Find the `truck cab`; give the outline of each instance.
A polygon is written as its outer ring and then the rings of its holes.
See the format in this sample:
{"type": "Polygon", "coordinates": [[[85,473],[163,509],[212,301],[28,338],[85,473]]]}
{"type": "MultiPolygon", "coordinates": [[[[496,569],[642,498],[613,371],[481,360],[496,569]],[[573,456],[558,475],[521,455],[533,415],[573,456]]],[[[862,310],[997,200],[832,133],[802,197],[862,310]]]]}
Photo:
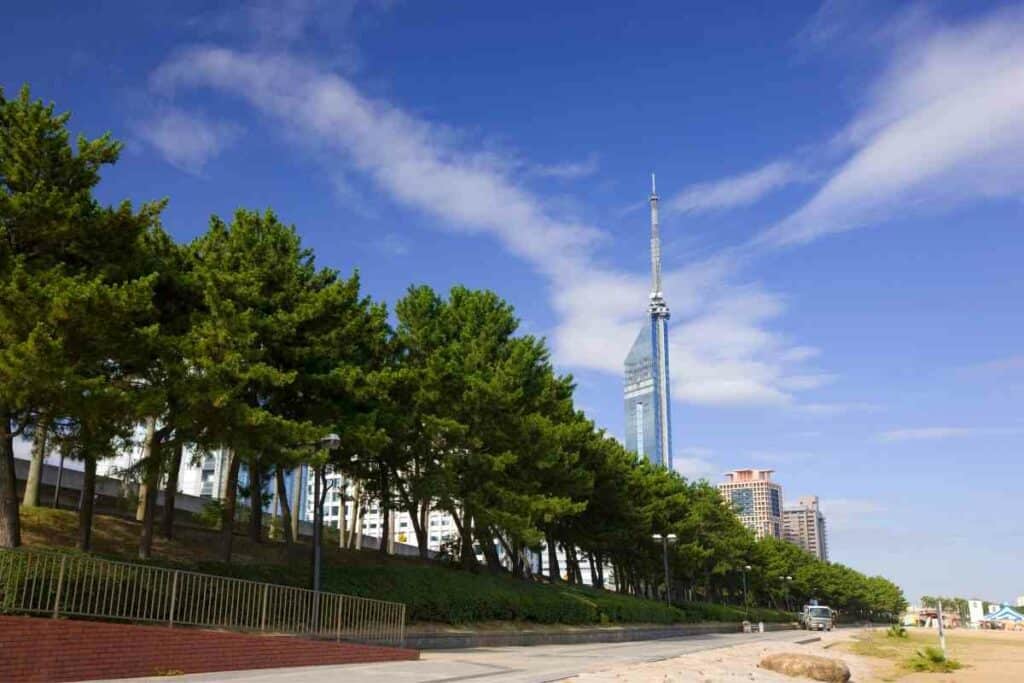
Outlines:
{"type": "Polygon", "coordinates": [[[831,631],[834,627],[833,611],[828,606],[818,605],[807,605],[801,613],[800,624],[801,628],[808,630],[831,631]]]}

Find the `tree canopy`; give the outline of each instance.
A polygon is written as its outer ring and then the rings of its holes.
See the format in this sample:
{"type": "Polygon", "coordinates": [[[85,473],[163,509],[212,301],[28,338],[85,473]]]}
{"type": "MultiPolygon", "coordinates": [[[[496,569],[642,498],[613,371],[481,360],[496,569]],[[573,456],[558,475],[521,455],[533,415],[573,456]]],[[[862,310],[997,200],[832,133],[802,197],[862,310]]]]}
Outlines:
{"type": "MultiPolygon", "coordinates": [[[[0,547],[19,545],[12,439],[44,429],[67,455],[85,462],[88,487],[98,460],[113,456],[145,428],[141,555],[148,558],[157,484],[164,477],[171,509],[183,444],[226,452],[230,463],[222,508],[224,560],[230,560],[241,466],[247,467],[253,539],[262,542],[262,490],[272,471],[285,498],[282,472],[303,463],[314,465],[320,478],[328,467],[355,481],[386,510],[408,511],[425,556],[429,510],[447,511],[459,529],[458,565],[470,570],[509,571],[525,579],[535,570],[530,561],[547,546],[550,581],[581,582],[584,562],[597,583],[650,598],[668,589],[675,598],[795,608],[811,598],[856,615],[892,616],[905,606],[900,589],[882,577],[868,577],[838,563],[821,562],[780,539],[756,540],[712,485],[654,466],[605,433],[574,405],[574,379],[556,372],[546,340],[522,332],[513,307],[496,293],[456,286],[443,293],[423,285],[410,287],[392,311],[362,292],[359,277],[320,267],[297,230],[272,211],[237,210],[231,218],[212,217],[205,231],[188,244],[177,244],[159,225],[164,202],[104,207],[93,197],[102,168],[118,161],[121,145],[108,135],[71,141],[67,116],[34,99],[25,87],[14,100],[0,100],[0,547]],[[315,446],[327,432],[340,437],[328,453],[315,446]],[[675,534],[667,549],[652,536],[675,534]],[[671,579],[665,585],[663,552],[667,552],[671,579]]],[[[83,495],[81,546],[88,550],[92,492],[83,495]]]]}

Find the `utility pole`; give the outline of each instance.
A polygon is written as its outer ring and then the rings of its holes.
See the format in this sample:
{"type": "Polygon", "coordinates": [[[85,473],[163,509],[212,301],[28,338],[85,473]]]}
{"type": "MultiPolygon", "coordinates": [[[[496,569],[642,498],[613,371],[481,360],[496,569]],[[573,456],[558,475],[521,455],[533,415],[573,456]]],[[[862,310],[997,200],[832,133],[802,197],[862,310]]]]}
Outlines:
{"type": "Polygon", "coordinates": [[[744,603],[745,613],[749,618],[749,605],[747,585],[747,572],[752,569],[751,565],[744,565],[743,570],[743,587],[744,603]]]}
{"type": "Polygon", "coordinates": [[[945,635],[944,631],[942,599],[941,596],[937,602],[938,634],[944,658],[947,654],[945,635]]]}

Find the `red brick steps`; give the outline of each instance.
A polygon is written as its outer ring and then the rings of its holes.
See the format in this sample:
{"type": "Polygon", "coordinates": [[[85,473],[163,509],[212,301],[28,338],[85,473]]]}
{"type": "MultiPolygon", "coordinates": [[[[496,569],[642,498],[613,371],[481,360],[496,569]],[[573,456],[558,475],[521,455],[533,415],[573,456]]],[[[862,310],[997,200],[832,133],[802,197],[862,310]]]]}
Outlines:
{"type": "Polygon", "coordinates": [[[287,636],[258,635],[196,629],[26,617],[0,616],[0,680],[5,683],[74,681],[159,675],[169,673],[195,673],[236,670],[410,660],[419,659],[418,651],[399,648],[308,640],[287,636]]]}

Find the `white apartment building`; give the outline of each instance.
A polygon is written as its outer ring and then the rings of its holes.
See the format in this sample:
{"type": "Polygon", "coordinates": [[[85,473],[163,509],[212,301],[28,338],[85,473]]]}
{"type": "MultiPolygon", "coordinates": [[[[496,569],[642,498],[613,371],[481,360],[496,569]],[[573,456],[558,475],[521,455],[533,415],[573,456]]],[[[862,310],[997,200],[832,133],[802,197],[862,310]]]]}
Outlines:
{"type": "MultiPolygon", "coordinates": [[[[353,515],[357,513],[355,500],[356,484],[339,473],[327,473],[327,493],[324,509],[324,526],[336,528],[344,521],[347,529],[351,527],[353,515]],[[342,491],[346,502],[342,505],[342,491]]],[[[459,536],[452,515],[440,510],[430,510],[425,527],[428,549],[436,552],[459,536]]],[[[378,502],[364,499],[359,514],[359,530],[363,536],[380,538],[384,528],[384,514],[378,502]]],[[[400,510],[391,510],[390,534],[392,542],[418,546],[418,538],[408,512],[400,510]]],[[[314,485],[308,467],[302,466],[300,475],[301,485],[305,492],[300,520],[311,521],[314,513],[314,485]]]]}
{"type": "Polygon", "coordinates": [[[718,489],[725,500],[732,504],[742,523],[754,532],[758,539],[768,537],[782,538],[782,487],[771,479],[774,470],[749,469],[740,469],[725,473],[726,481],[718,485],[718,489]]]}
{"type": "Polygon", "coordinates": [[[820,560],[828,561],[827,535],[825,518],[820,509],[818,496],[807,496],[799,498],[796,505],[784,508],[783,515],[783,535],[784,539],[800,547],[820,560]]]}

